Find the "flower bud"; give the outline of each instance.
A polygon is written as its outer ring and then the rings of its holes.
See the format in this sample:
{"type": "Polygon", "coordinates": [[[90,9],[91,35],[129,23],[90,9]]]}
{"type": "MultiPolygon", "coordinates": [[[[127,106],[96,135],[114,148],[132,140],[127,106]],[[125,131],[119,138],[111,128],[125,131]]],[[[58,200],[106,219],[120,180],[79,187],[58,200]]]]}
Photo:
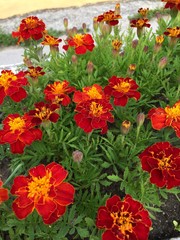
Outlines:
{"type": "Polygon", "coordinates": [[[117,15],[120,15],[120,4],[118,2],[115,7],[115,13],[113,14],[117,15]]]}
{"type": "Polygon", "coordinates": [[[132,48],[136,48],[138,44],[138,39],[136,39],[132,41],[132,48]]]}
{"type": "Polygon", "coordinates": [[[136,121],[138,126],[142,126],[144,122],[145,118],[145,114],[143,113],[139,113],[137,116],[136,121]]]}
{"type": "Polygon", "coordinates": [[[76,65],[78,62],[77,56],[76,55],[72,55],[71,60],[74,65],[76,65]]]}
{"type": "Polygon", "coordinates": [[[89,61],[88,60],[87,66],[87,70],[88,74],[92,74],[94,67],[94,66],[93,62],[89,61]]]}
{"type": "Polygon", "coordinates": [[[93,20],[93,28],[95,32],[98,30],[99,24],[97,20],[97,17],[94,17],[93,20]]]}
{"type": "Polygon", "coordinates": [[[127,135],[129,131],[131,126],[131,122],[127,120],[126,120],[122,122],[121,127],[121,134],[123,135],[127,135]]]}
{"type": "Polygon", "coordinates": [[[74,162],[79,163],[82,161],[83,157],[83,153],[81,151],[77,150],[75,150],[74,152],[73,150],[72,157],[74,162]]]}
{"type": "Polygon", "coordinates": [[[86,33],[87,32],[87,28],[86,23],[83,23],[82,26],[83,32],[86,33]]]}
{"type": "Polygon", "coordinates": [[[162,69],[167,65],[168,59],[167,57],[162,57],[159,62],[158,67],[158,68],[162,69]]]}
{"type": "Polygon", "coordinates": [[[132,75],[135,71],[136,67],[136,64],[130,64],[127,72],[128,75],[132,75]]]}
{"type": "Polygon", "coordinates": [[[65,18],[64,17],[63,22],[65,29],[69,28],[68,27],[68,20],[69,19],[65,18]]]}

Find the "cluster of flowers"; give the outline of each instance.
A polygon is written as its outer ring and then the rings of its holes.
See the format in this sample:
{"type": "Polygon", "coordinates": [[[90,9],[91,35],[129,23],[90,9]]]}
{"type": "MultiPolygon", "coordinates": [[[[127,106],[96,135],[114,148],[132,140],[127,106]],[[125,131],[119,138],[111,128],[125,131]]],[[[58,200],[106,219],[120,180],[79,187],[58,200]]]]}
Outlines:
{"type": "MultiPolygon", "coordinates": [[[[76,105],[74,119],[78,127],[82,128],[84,132],[89,133],[96,129],[100,129],[102,134],[106,133],[108,129],[108,122],[114,122],[113,109],[113,105],[122,107],[126,106],[129,98],[140,99],[141,95],[137,90],[139,87],[133,79],[129,77],[124,78],[116,76],[112,76],[108,81],[108,85],[103,87],[97,84],[83,87],[82,91],[78,90],[66,80],[58,81],[47,85],[44,90],[45,101],[34,104],[35,108],[26,113],[22,116],[17,113],[8,115],[3,121],[3,129],[0,130],[0,144],[10,144],[11,153],[23,153],[26,146],[31,145],[34,141],[42,139],[42,134],[41,125],[46,124],[50,121],[56,123],[59,118],[59,108],[62,106],[67,106],[73,101],[76,105]],[[73,97],[69,96],[73,93],[73,97]]],[[[35,208],[45,224],[51,224],[58,220],[65,212],[67,205],[73,203],[75,189],[70,183],[64,182],[68,173],[62,166],[54,162],[45,166],[42,164],[29,170],[29,175],[25,176],[21,175],[16,177],[10,192],[16,196],[12,206],[14,212],[19,219],[25,219],[35,208]]],[[[135,200],[127,194],[123,201],[116,194],[106,201],[106,205],[99,208],[96,223],[97,227],[105,230],[102,236],[102,240],[139,239],[146,240],[152,223],[147,212],[141,203],[135,200]]],[[[150,173],[150,182],[160,187],[166,187],[169,189],[180,185],[180,149],[174,147],[168,142],[158,142],[144,150],[139,156],[142,165],[142,169],[150,173]]],[[[27,93],[23,87],[27,87],[31,84],[28,80],[38,81],[38,77],[46,74],[40,66],[29,66],[28,71],[21,71],[16,74],[9,70],[2,70],[0,77],[0,105],[8,95],[14,102],[19,102],[27,97],[27,93]]],[[[33,15],[22,20],[17,32],[13,32],[13,36],[18,38],[18,43],[28,40],[28,39],[39,40],[43,38],[42,45],[49,45],[51,50],[58,50],[59,44],[62,40],[49,35],[46,30],[44,22],[33,15]]],[[[171,107],[159,108],[150,109],[147,117],[151,120],[152,126],[155,130],[161,130],[162,128],[171,127],[175,130],[176,135],[180,138],[180,100],[171,107]]],[[[95,47],[94,40],[90,34],[75,34],[69,36],[65,41],[64,50],[68,51],[69,48],[74,48],[75,54],[84,54],[88,51],[92,51],[95,47]]],[[[120,5],[117,4],[114,11],[110,10],[95,18],[93,22],[104,22],[112,27],[118,24],[120,17],[120,5]]],[[[139,38],[142,27],[151,27],[146,16],[149,9],[138,9],[142,18],[131,20],[130,25],[138,29],[139,38]]],[[[180,27],[167,28],[164,34],[173,38],[180,38],[180,27]]],[[[8,199],[8,190],[2,187],[3,183],[0,180],[0,203],[8,199]]],[[[161,0],[167,2],[165,6],[173,9],[180,10],[180,6],[179,1],[161,0]]],[[[163,41],[163,37],[159,35],[156,39],[157,45],[161,45],[163,41]]],[[[114,41],[113,45],[117,51],[122,43],[114,41]]]]}

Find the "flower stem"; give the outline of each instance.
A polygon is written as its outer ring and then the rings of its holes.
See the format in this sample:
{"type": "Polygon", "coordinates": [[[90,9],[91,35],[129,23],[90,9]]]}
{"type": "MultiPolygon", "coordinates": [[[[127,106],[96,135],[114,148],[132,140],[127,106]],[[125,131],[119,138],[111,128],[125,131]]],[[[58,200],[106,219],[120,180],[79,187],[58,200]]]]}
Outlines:
{"type": "Polygon", "coordinates": [[[14,170],[11,174],[6,180],[4,183],[4,185],[7,185],[15,175],[18,171],[24,164],[25,163],[20,163],[14,170]]]}

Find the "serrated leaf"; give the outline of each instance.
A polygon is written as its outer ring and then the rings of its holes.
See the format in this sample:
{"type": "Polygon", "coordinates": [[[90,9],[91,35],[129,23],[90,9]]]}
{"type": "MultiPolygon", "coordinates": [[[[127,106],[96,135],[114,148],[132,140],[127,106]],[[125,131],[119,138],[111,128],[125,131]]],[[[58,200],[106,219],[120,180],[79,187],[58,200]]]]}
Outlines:
{"type": "Polygon", "coordinates": [[[106,177],[108,178],[108,179],[114,182],[118,182],[122,180],[121,179],[119,176],[115,175],[110,175],[106,177]]]}
{"type": "Polygon", "coordinates": [[[84,238],[89,236],[89,231],[87,229],[78,227],[77,228],[76,227],[77,231],[81,238],[84,238]]]}
{"type": "Polygon", "coordinates": [[[88,217],[87,218],[86,216],[85,221],[88,227],[91,227],[95,225],[94,220],[88,217]]]}

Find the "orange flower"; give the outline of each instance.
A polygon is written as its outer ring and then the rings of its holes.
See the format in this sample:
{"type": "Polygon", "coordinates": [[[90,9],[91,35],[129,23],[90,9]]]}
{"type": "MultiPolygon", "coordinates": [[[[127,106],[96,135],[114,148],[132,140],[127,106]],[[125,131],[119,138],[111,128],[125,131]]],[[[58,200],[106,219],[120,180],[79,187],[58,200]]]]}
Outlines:
{"type": "Polygon", "coordinates": [[[122,45],[122,41],[117,39],[113,39],[115,40],[112,40],[112,46],[115,51],[119,51],[122,45]]]}
{"type": "Polygon", "coordinates": [[[149,8],[140,8],[138,11],[138,12],[142,17],[146,17],[149,10],[149,8]]]}
{"type": "Polygon", "coordinates": [[[170,8],[170,9],[174,8],[180,11],[180,1],[178,0],[161,0],[162,2],[166,2],[165,7],[166,8],[170,8]]]}
{"type": "Polygon", "coordinates": [[[17,196],[12,205],[12,208],[17,218],[21,220],[24,219],[36,209],[37,213],[42,217],[44,224],[51,224],[58,220],[65,212],[67,206],[73,203],[73,200],[75,191],[74,187],[70,184],[63,181],[67,178],[68,173],[62,166],[54,162],[53,162],[45,166],[42,164],[32,168],[29,170],[29,174],[27,177],[22,175],[15,178],[13,185],[11,189],[11,194],[17,196]]]}
{"type": "Polygon", "coordinates": [[[125,196],[124,200],[121,200],[119,196],[115,195],[108,199],[107,200],[105,206],[99,207],[97,216],[96,223],[97,228],[101,229],[105,229],[105,231],[102,235],[102,240],[147,240],[152,223],[149,217],[148,211],[144,208],[142,204],[134,199],[129,195],[125,196]]]}
{"type": "Polygon", "coordinates": [[[175,103],[172,107],[168,106],[164,108],[166,109],[160,108],[154,108],[150,110],[148,114],[148,118],[151,120],[152,126],[154,129],[159,130],[166,127],[171,127],[175,130],[177,137],[179,137],[180,139],[180,99],[179,101],[175,103]]]}
{"type": "Polygon", "coordinates": [[[80,102],[76,107],[74,111],[78,113],[74,116],[74,119],[77,125],[81,128],[87,133],[89,133],[93,131],[93,129],[101,129],[101,133],[104,134],[108,131],[107,122],[114,122],[114,118],[110,111],[112,111],[112,106],[109,102],[104,99],[95,99],[93,100],[88,100],[84,102],[80,102]]]}
{"type": "Polygon", "coordinates": [[[54,46],[58,47],[56,46],[59,46],[59,43],[63,40],[59,38],[58,38],[48,35],[46,35],[43,41],[43,42],[40,43],[43,45],[54,46]]]}
{"type": "Polygon", "coordinates": [[[21,21],[20,25],[17,32],[12,32],[12,36],[14,37],[18,37],[18,43],[19,43],[25,40],[31,39],[38,40],[42,38],[44,33],[45,33],[45,25],[43,21],[34,16],[29,16],[21,21]]]}
{"type": "Polygon", "coordinates": [[[104,91],[106,95],[114,97],[114,105],[119,106],[125,106],[127,103],[129,98],[133,98],[137,100],[139,99],[141,95],[137,90],[138,86],[134,80],[128,77],[126,78],[119,78],[115,76],[114,76],[109,79],[109,85],[107,85],[104,89],[104,91]]]}
{"type": "Polygon", "coordinates": [[[27,85],[28,83],[27,79],[25,77],[25,72],[21,71],[19,73],[15,74],[10,70],[2,70],[0,77],[0,104],[2,104],[4,100],[5,97],[8,96],[14,101],[17,102],[19,102],[25,98],[26,98],[27,94],[25,90],[21,87],[27,85]]]}
{"type": "Polygon", "coordinates": [[[69,47],[73,47],[75,49],[75,53],[78,54],[84,54],[88,51],[92,51],[95,45],[94,46],[94,41],[91,35],[89,34],[75,34],[75,35],[71,37],[65,41],[68,44],[63,46],[63,49],[67,51],[69,47]]]}
{"type": "Polygon", "coordinates": [[[82,93],[81,91],[77,91],[74,93],[73,100],[75,103],[86,102],[84,101],[95,99],[101,99],[105,98],[105,95],[101,86],[97,84],[93,84],[92,86],[85,87],[82,89],[82,93]]]}
{"type": "Polygon", "coordinates": [[[35,67],[31,66],[27,68],[30,70],[24,72],[33,79],[37,79],[40,75],[41,76],[45,74],[45,72],[43,72],[41,67],[37,66],[39,67],[35,67]]]}
{"type": "Polygon", "coordinates": [[[1,179],[0,180],[0,204],[4,203],[3,202],[8,200],[9,199],[8,190],[8,189],[2,187],[3,185],[3,183],[1,179]]]}
{"type": "Polygon", "coordinates": [[[130,26],[133,27],[140,28],[140,29],[144,27],[148,27],[148,28],[152,25],[149,24],[149,20],[147,19],[140,18],[138,19],[134,19],[130,21],[130,26]]]}
{"type": "Polygon", "coordinates": [[[22,154],[26,145],[30,145],[36,140],[41,140],[42,136],[42,133],[40,129],[34,128],[35,126],[32,122],[32,117],[26,114],[22,116],[18,114],[9,114],[3,121],[3,128],[0,132],[0,144],[4,144],[8,143],[10,144],[10,148],[12,153],[18,153],[22,154]]]}
{"type": "Polygon", "coordinates": [[[67,95],[75,91],[75,88],[70,86],[68,81],[65,80],[61,82],[59,81],[55,82],[52,84],[48,84],[45,89],[44,91],[45,97],[46,100],[52,102],[52,103],[61,104],[64,106],[66,106],[70,104],[71,100],[69,96],[67,95]]]}
{"type": "Polygon", "coordinates": [[[160,36],[156,36],[155,41],[156,39],[156,44],[161,45],[162,44],[164,40],[164,36],[162,35],[158,35],[160,36]]]}
{"type": "Polygon", "coordinates": [[[167,28],[165,32],[163,33],[166,35],[172,38],[180,38],[180,27],[175,27],[171,28],[167,28]]]}

